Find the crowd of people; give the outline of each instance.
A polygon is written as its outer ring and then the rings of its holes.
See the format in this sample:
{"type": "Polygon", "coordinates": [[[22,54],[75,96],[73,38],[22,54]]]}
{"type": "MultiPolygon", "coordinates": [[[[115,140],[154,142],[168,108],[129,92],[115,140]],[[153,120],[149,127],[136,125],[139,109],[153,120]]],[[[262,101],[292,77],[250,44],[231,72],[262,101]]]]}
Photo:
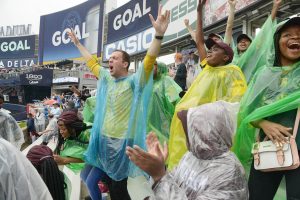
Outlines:
{"type": "MultiPolygon", "coordinates": [[[[125,200],[136,199],[129,189],[129,179],[137,180],[139,191],[144,191],[142,199],[155,200],[235,199],[268,200],[274,199],[278,188],[284,191],[287,199],[300,199],[300,191],[298,187],[300,181],[299,150],[295,150],[294,158],[296,167],[292,169],[272,169],[267,172],[256,168],[263,158],[256,152],[253,160],[252,147],[254,143],[269,140],[275,145],[277,160],[284,163],[285,157],[282,147],[293,140],[300,149],[299,123],[300,89],[299,83],[300,77],[300,17],[295,17],[277,23],[276,14],[283,0],[274,0],[271,14],[256,37],[240,34],[234,42],[232,36],[236,0],[228,0],[229,10],[224,39],[216,33],[212,33],[205,39],[203,31],[203,21],[205,0],[199,0],[197,11],[197,27],[195,32],[189,25],[188,20],[183,21],[196,44],[200,62],[198,66],[193,50],[189,54],[189,59],[184,63],[182,53],[175,54],[175,68],[170,70],[165,64],[156,61],[170,18],[170,10],[163,11],[160,5],[156,20],[151,14],[150,19],[155,32],[155,36],[137,73],[129,75],[130,55],[122,50],[116,50],[111,54],[107,68],[101,67],[99,63],[80,42],[74,31],[68,32],[69,37],[87,62],[87,66],[98,79],[97,91],[92,97],[87,90],[80,91],[75,87],[70,88],[75,97],[65,103],[63,96],[53,95],[53,103],[50,109],[37,109],[28,115],[27,129],[34,143],[35,137],[44,136],[43,144],[33,147],[27,154],[28,161],[18,152],[24,140],[20,128],[10,116],[0,109],[0,135],[19,149],[15,149],[8,143],[0,138],[1,149],[0,158],[7,168],[0,168],[1,176],[4,172],[10,187],[1,178],[0,185],[0,199],[17,199],[22,191],[30,199],[68,199],[68,185],[63,173],[57,167],[63,165],[79,174],[89,193],[87,199],[102,200],[102,195],[99,183],[106,185],[112,200],[125,200]],[[39,176],[34,182],[40,190],[32,192],[34,185],[26,184],[26,187],[15,181],[16,171],[31,183],[33,176],[39,176]],[[57,145],[54,152],[46,146],[51,136],[57,137],[57,145]],[[8,160],[5,151],[12,151],[14,158],[8,160]],[[29,165],[28,159],[32,164],[25,173],[24,166],[29,165]],[[286,185],[279,185],[284,176],[286,185]],[[15,170],[10,170],[15,158],[15,170]],[[30,178],[30,170],[35,171],[30,178]],[[137,177],[143,177],[144,183],[137,177]]],[[[0,108],[4,100],[0,95],[0,108]]]]}

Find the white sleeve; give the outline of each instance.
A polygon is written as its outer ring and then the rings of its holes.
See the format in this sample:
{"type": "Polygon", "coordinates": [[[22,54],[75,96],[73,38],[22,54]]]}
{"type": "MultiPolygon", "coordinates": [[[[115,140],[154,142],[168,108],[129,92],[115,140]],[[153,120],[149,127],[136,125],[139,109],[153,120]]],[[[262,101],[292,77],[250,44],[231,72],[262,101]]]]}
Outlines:
{"type": "Polygon", "coordinates": [[[149,200],[188,200],[187,195],[186,197],[185,191],[181,188],[179,186],[174,180],[172,174],[168,173],[153,187],[154,196],[149,197],[149,200]]]}
{"type": "Polygon", "coordinates": [[[0,183],[0,200],[17,200],[21,199],[40,200],[52,200],[52,197],[47,187],[44,182],[41,178],[37,171],[27,158],[17,149],[4,139],[0,139],[0,172],[1,176],[0,183]]]}

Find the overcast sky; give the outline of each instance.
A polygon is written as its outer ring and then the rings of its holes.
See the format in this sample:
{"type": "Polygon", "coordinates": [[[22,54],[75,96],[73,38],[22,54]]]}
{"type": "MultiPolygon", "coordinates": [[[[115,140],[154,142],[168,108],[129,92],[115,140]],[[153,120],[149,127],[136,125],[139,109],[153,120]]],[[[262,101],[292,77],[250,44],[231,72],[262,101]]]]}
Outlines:
{"type": "MultiPolygon", "coordinates": [[[[39,34],[39,24],[40,16],[43,15],[55,12],[66,9],[87,1],[88,0],[0,0],[0,26],[28,24],[32,24],[32,30],[34,34],[39,34]]],[[[117,5],[120,6],[124,4],[130,0],[118,0],[117,5]]]]}

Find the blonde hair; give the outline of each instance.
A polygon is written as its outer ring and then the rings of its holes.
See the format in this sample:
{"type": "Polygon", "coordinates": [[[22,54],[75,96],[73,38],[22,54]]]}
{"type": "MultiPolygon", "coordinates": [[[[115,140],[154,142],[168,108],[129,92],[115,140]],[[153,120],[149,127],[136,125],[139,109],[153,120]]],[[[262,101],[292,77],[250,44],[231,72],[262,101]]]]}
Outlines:
{"type": "Polygon", "coordinates": [[[183,56],[181,53],[176,53],[175,55],[175,59],[177,59],[182,60],[183,56]]]}

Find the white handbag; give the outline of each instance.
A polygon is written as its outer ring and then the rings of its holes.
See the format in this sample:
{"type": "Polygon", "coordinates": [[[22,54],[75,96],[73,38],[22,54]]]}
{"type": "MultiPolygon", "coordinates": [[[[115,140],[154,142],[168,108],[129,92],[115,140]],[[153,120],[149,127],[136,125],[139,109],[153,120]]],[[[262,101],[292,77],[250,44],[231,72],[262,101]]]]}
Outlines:
{"type": "Polygon", "coordinates": [[[299,158],[297,146],[295,139],[297,134],[299,124],[300,114],[300,108],[298,108],[295,123],[293,130],[293,135],[288,138],[288,143],[283,144],[279,143],[275,144],[271,141],[267,141],[259,142],[254,143],[252,148],[252,152],[254,159],[254,167],[256,170],[260,170],[265,172],[272,171],[290,170],[295,169],[299,167],[299,158]]]}

